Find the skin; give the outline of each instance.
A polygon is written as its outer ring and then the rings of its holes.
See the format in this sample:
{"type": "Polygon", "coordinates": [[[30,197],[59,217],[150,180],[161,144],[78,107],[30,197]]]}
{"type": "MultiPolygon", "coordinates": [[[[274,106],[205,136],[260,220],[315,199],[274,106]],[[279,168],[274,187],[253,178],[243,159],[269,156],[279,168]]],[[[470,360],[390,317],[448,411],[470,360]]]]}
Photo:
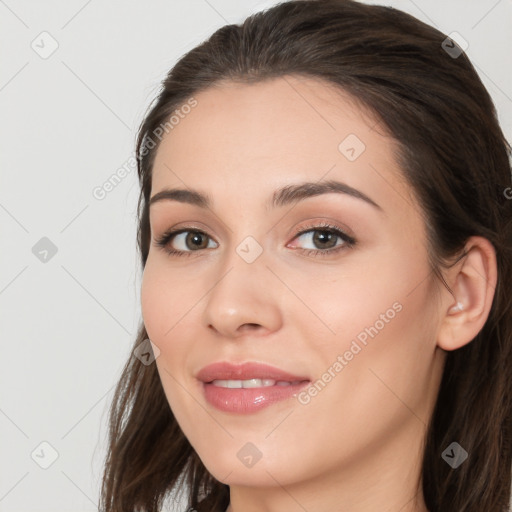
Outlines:
{"type": "MultiPolygon", "coordinates": [[[[468,256],[445,275],[455,294],[451,294],[434,279],[428,261],[424,221],[417,203],[394,158],[395,143],[376,120],[348,97],[324,82],[310,78],[288,76],[250,85],[225,82],[194,95],[199,104],[162,139],[154,164],[151,196],[165,188],[192,188],[212,197],[211,209],[169,200],[155,203],[150,210],[152,241],[142,280],[141,307],[148,335],[161,352],[156,362],[167,399],[179,425],[211,474],[230,487],[230,512],[409,511],[426,512],[420,484],[422,443],[437,395],[447,350],[453,350],[471,341],[487,319],[496,277],[494,252],[487,240],[474,237],[467,242],[468,256]],[[357,336],[397,303],[402,307],[325,386],[305,405],[293,397],[249,415],[219,412],[205,400],[195,374],[207,364],[218,361],[267,363],[318,380],[343,355],[357,336]],[[324,181],[334,178],[368,195],[381,209],[346,194],[328,193],[273,209],[264,206],[276,188],[304,181],[324,181]],[[326,251],[312,239],[316,231],[294,236],[324,221],[350,233],[357,243],[331,255],[314,257],[307,249],[326,251]],[[190,257],[170,255],[154,241],[172,227],[206,232],[205,248],[198,250],[181,235],[168,244],[191,253],[190,257]],[[257,240],[263,252],[253,263],[246,263],[235,250],[248,235],[257,240]],[[354,134],[367,146],[357,159],[349,161],[337,147],[350,134],[354,134]],[[261,459],[249,469],[236,454],[249,441],[262,453],[261,459]],[[464,304],[463,312],[452,309],[458,300],[464,304]]],[[[337,236],[333,245],[344,243],[337,236]]]]}

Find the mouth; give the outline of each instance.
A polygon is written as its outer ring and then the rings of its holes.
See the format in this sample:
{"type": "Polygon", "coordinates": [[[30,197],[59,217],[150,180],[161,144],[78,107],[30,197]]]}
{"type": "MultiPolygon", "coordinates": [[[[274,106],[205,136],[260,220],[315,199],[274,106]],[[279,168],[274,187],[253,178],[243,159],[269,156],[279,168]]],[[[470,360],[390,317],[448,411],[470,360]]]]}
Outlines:
{"type": "Polygon", "coordinates": [[[227,362],[218,362],[205,367],[195,376],[201,382],[204,398],[210,405],[223,412],[243,414],[254,413],[277,402],[281,402],[294,396],[312,381],[307,377],[293,374],[272,366],[251,362],[238,365],[227,362]]]}

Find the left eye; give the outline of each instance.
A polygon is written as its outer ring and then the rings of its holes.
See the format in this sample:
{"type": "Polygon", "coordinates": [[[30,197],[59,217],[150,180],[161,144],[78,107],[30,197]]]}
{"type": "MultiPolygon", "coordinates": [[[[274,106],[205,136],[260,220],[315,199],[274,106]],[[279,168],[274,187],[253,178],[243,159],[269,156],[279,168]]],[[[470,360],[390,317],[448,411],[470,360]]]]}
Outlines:
{"type": "Polygon", "coordinates": [[[329,250],[343,245],[350,244],[352,240],[349,236],[339,230],[332,228],[327,229],[315,228],[298,234],[295,238],[305,241],[310,243],[311,247],[303,246],[302,249],[309,250],[329,250]]]}

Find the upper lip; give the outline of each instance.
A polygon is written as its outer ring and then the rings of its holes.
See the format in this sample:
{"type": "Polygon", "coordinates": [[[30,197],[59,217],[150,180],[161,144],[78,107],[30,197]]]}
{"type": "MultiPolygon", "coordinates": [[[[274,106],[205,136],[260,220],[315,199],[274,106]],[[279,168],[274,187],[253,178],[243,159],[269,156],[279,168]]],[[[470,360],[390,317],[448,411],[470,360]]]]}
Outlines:
{"type": "Polygon", "coordinates": [[[241,364],[236,364],[228,362],[215,362],[204,367],[197,373],[196,378],[201,381],[208,383],[214,380],[237,380],[260,379],[271,379],[277,381],[286,381],[291,382],[309,380],[308,377],[292,374],[276,367],[265,364],[254,362],[248,362],[241,364]]]}

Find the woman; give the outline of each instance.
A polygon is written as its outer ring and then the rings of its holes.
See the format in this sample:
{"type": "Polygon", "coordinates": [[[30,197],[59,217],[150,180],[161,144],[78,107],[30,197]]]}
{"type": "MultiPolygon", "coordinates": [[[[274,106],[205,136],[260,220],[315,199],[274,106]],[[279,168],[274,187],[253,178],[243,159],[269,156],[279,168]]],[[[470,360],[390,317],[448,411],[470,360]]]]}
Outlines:
{"type": "Polygon", "coordinates": [[[511,285],[512,221],[510,147],[500,129],[491,99],[464,52],[445,35],[401,11],[344,0],[289,1],[249,17],[242,25],[226,25],[182,58],[167,75],[161,93],[140,127],[137,143],[140,183],[138,244],[144,270],[141,293],[143,323],[117,389],[111,412],[110,441],[103,482],[102,503],[104,511],[158,511],[168,493],[183,492],[193,510],[230,512],[306,510],[472,512],[509,510],[512,456],[512,362],[511,285]]]}

